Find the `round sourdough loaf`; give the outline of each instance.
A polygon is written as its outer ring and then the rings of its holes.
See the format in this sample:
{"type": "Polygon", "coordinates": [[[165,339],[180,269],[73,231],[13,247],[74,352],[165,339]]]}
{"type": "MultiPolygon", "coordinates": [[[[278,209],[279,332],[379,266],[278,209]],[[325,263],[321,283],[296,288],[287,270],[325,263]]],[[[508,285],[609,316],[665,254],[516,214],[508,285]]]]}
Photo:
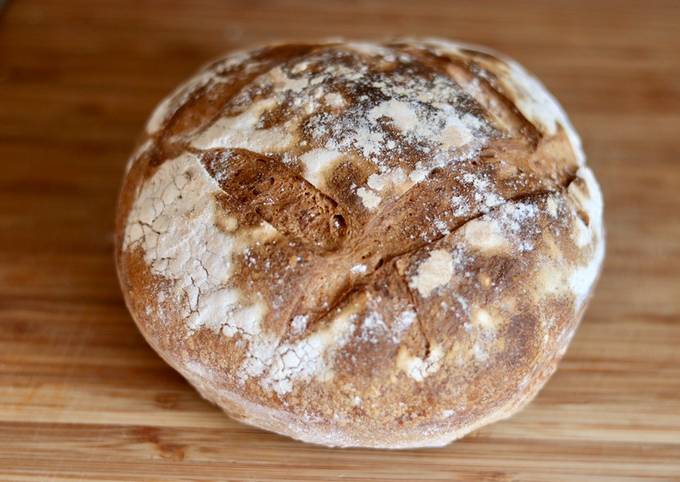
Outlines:
{"type": "Polygon", "coordinates": [[[383,43],[326,42],[276,45],[233,54],[209,65],[163,101],[149,119],[142,141],[130,160],[119,202],[116,229],[117,268],[128,308],[148,342],[205,397],[239,421],[309,442],[328,445],[397,448],[443,445],[481,426],[509,416],[521,409],[548,379],[573,336],[599,272],[604,253],[601,194],[571,124],[555,99],[516,62],[482,48],[447,41],[410,39],[383,43]]]}

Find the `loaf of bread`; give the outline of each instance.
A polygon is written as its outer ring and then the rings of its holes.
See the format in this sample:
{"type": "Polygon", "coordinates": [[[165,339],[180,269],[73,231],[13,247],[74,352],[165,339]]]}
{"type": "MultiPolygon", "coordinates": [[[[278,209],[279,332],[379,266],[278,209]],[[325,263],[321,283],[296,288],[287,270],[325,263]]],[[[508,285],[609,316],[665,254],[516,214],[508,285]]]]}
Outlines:
{"type": "Polygon", "coordinates": [[[601,194],[575,132],[558,103],[539,82],[515,62],[483,48],[446,41],[409,39],[382,43],[325,42],[275,45],[230,55],[211,64],[162,101],[148,121],[145,134],[129,162],[119,201],[116,228],[116,259],[122,290],[131,314],[151,346],[206,397],[239,421],[309,442],[327,445],[393,448],[441,446],[481,426],[514,414],[533,398],[554,371],[575,332],[599,272],[605,251],[601,194]]]}

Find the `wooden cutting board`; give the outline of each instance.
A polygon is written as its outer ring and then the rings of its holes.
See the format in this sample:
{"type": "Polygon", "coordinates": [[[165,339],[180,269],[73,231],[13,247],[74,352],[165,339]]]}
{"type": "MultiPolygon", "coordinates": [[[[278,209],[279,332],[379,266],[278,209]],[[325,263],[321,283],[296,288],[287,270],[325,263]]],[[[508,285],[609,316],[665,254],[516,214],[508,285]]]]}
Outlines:
{"type": "Polygon", "coordinates": [[[439,1],[312,2],[294,1],[61,1],[15,0],[6,5],[0,20],[0,481],[344,480],[593,481],[680,480],[680,1],[451,2],[439,1]],[[226,50],[272,39],[343,35],[372,38],[396,34],[447,36],[490,45],[517,58],[546,82],[570,113],[605,192],[608,250],[604,273],[588,313],[561,367],[536,400],[516,418],[484,428],[447,448],[393,452],[373,450],[331,450],[297,442],[236,423],[203,400],[146,345],[123,306],[112,262],[112,223],[115,199],[125,161],[149,111],[172,87],[206,61],[226,50]]]}

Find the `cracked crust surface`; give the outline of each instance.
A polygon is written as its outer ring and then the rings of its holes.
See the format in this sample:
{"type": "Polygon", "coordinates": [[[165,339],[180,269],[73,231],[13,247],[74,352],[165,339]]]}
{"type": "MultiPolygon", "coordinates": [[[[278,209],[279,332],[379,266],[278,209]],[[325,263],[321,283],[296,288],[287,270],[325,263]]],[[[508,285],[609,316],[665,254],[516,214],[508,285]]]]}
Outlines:
{"type": "Polygon", "coordinates": [[[437,40],[403,40],[379,44],[331,42],[272,46],[234,54],[211,64],[165,99],[151,116],[139,147],[130,160],[119,202],[116,231],[117,268],[130,313],[151,345],[205,396],[238,420],[306,441],[328,445],[397,448],[443,445],[487,423],[512,415],[530,400],[553,372],[574,333],[598,275],[604,252],[601,193],[566,115],[542,85],[511,60],[478,47],[437,40]]]}

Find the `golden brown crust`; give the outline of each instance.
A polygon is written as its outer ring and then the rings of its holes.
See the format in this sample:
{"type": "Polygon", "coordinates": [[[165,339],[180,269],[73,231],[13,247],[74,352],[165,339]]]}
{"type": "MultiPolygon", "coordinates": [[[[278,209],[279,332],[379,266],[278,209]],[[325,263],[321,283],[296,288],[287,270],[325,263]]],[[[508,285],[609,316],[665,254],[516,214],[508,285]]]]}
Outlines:
{"type": "Polygon", "coordinates": [[[585,166],[579,140],[557,102],[516,63],[478,48],[436,40],[407,40],[380,44],[329,43],[275,46],[232,55],[210,65],[158,106],[147,126],[147,134],[130,163],[120,198],[116,228],[116,255],[120,280],[130,311],[149,343],[205,396],[241,421],[307,441],[329,445],[397,448],[442,445],[484,424],[512,415],[532,398],[554,370],[576,328],[600,267],[604,251],[601,194],[591,171],[585,166]]]}

